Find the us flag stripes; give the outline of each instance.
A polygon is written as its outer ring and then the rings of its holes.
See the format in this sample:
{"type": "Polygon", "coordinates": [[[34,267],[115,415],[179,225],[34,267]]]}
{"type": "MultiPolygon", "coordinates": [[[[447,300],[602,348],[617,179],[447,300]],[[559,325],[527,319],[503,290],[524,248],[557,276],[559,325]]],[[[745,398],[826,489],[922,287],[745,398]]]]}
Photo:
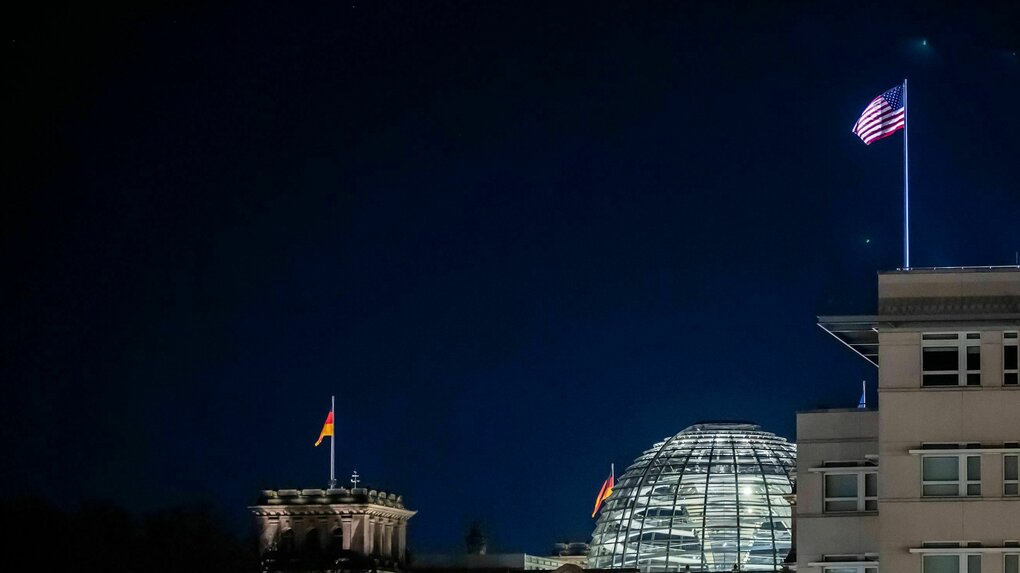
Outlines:
{"type": "Polygon", "coordinates": [[[889,136],[905,127],[905,108],[903,98],[903,86],[896,86],[872,100],[866,108],[852,130],[865,144],[869,145],[873,142],[889,136]]]}

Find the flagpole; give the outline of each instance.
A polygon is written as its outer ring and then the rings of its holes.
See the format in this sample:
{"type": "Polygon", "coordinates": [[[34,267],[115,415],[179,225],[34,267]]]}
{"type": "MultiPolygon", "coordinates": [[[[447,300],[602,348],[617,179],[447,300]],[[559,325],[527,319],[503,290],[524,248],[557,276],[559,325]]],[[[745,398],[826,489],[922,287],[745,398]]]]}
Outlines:
{"type": "Polygon", "coordinates": [[[908,143],[908,122],[907,79],[904,79],[903,86],[904,128],[904,235],[904,269],[910,269],[909,220],[909,166],[908,143]]]}
{"type": "Polygon", "coordinates": [[[333,431],[330,437],[330,472],[329,489],[335,489],[336,484],[335,473],[335,461],[334,457],[335,451],[334,442],[335,444],[336,427],[335,404],[335,396],[331,396],[331,413],[333,420],[333,431]]]}

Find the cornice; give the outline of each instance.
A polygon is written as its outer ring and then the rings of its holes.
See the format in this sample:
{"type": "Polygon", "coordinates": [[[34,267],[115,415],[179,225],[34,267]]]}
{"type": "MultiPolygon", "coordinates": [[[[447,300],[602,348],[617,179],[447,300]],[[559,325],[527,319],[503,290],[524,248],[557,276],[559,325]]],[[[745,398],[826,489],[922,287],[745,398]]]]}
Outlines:
{"type": "Polygon", "coordinates": [[[371,504],[331,504],[327,505],[262,505],[250,506],[249,510],[258,517],[308,516],[317,517],[325,516],[350,517],[361,515],[394,519],[400,521],[405,521],[416,515],[417,511],[371,504]]]}
{"type": "Polygon", "coordinates": [[[1011,314],[1020,313],[1020,297],[1012,296],[1000,296],[978,297],[970,296],[966,297],[919,297],[885,298],[879,300],[879,315],[913,316],[918,315],[943,315],[947,314],[962,315],[1011,314]]]}

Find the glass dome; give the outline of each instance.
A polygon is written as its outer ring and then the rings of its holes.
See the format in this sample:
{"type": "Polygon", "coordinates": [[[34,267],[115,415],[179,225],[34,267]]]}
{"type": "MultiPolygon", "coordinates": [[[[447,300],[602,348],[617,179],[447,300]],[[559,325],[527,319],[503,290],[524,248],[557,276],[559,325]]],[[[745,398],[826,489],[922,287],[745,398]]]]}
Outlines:
{"type": "Polygon", "coordinates": [[[796,447],[779,436],[761,430],[759,426],[741,423],[701,423],[690,427],[648,448],[621,476],[601,512],[594,531],[588,561],[588,568],[638,568],[643,572],[690,571],[733,571],[736,564],[739,571],[780,571],[792,544],[791,507],[788,497],[793,494],[796,447]]]}

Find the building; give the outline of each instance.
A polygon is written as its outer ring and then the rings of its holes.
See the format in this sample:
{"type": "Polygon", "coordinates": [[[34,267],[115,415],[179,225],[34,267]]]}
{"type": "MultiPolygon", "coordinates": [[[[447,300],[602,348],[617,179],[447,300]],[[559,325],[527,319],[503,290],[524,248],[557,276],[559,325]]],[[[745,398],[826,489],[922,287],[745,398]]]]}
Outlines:
{"type": "Polygon", "coordinates": [[[575,573],[583,568],[586,563],[588,550],[588,543],[555,543],[551,556],[541,556],[524,553],[507,553],[489,554],[487,548],[488,540],[479,523],[475,521],[471,526],[465,540],[467,552],[463,554],[420,555],[415,558],[411,568],[417,572],[446,573],[530,571],[551,571],[558,570],[562,573],[575,573]]]}
{"type": "MultiPolygon", "coordinates": [[[[571,543],[558,543],[554,545],[551,555],[545,556],[522,553],[505,553],[491,554],[487,553],[485,536],[475,524],[467,537],[468,553],[460,555],[422,555],[415,558],[412,569],[419,572],[434,571],[450,572],[455,571],[548,571],[559,570],[566,565],[576,566],[578,570],[586,568],[589,545],[583,542],[571,543]]],[[[568,573],[574,570],[567,568],[568,573]]]]}
{"type": "Polygon", "coordinates": [[[797,555],[798,571],[826,571],[830,573],[877,573],[878,547],[878,411],[873,409],[839,409],[798,413],[797,419],[797,555]]]}
{"type": "Polygon", "coordinates": [[[878,412],[845,410],[806,412],[798,414],[798,571],[837,573],[1020,573],[1020,500],[1017,475],[1020,452],[1020,386],[1018,382],[1018,333],[1020,329],[1020,267],[907,270],[879,274],[877,315],[818,318],[821,327],[878,367],[878,412]]]}
{"type": "Polygon", "coordinates": [[[412,565],[412,569],[417,572],[456,572],[479,571],[553,571],[569,563],[555,556],[542,556],[525,553],[496,553],[492,554],[425,555],[416,556],[412,565]]]}
{"type": "Polygon", "coordinates": [[[266,490],[262,492],[257,504],[249,508],[257,519],[260,556],[264,571],[359,570],[398,571],[406,564],[406,522],[417,513],[404,507],[402,496],[366,488],[340,489],[266,490]]]}
{"type": "Polygon", "coordinates": [[[621,477],[602,509],[593,534],[588,562],[588,568],[637,568],[644,573],[674,571],[781,571],[792,546],[792,501],[796,448],[784,439],[748,423],[701,423],[688,428],[656,444],[642,454],[621,477]]]}
{"type": "Polygon", "coordinates": [[[553,558],[567,564],[574,564],[582,568],[587,567],[587,559],[590,552],[590,544],[583,542],[563,542],[554,544],[552,552],[553,558]]]}

